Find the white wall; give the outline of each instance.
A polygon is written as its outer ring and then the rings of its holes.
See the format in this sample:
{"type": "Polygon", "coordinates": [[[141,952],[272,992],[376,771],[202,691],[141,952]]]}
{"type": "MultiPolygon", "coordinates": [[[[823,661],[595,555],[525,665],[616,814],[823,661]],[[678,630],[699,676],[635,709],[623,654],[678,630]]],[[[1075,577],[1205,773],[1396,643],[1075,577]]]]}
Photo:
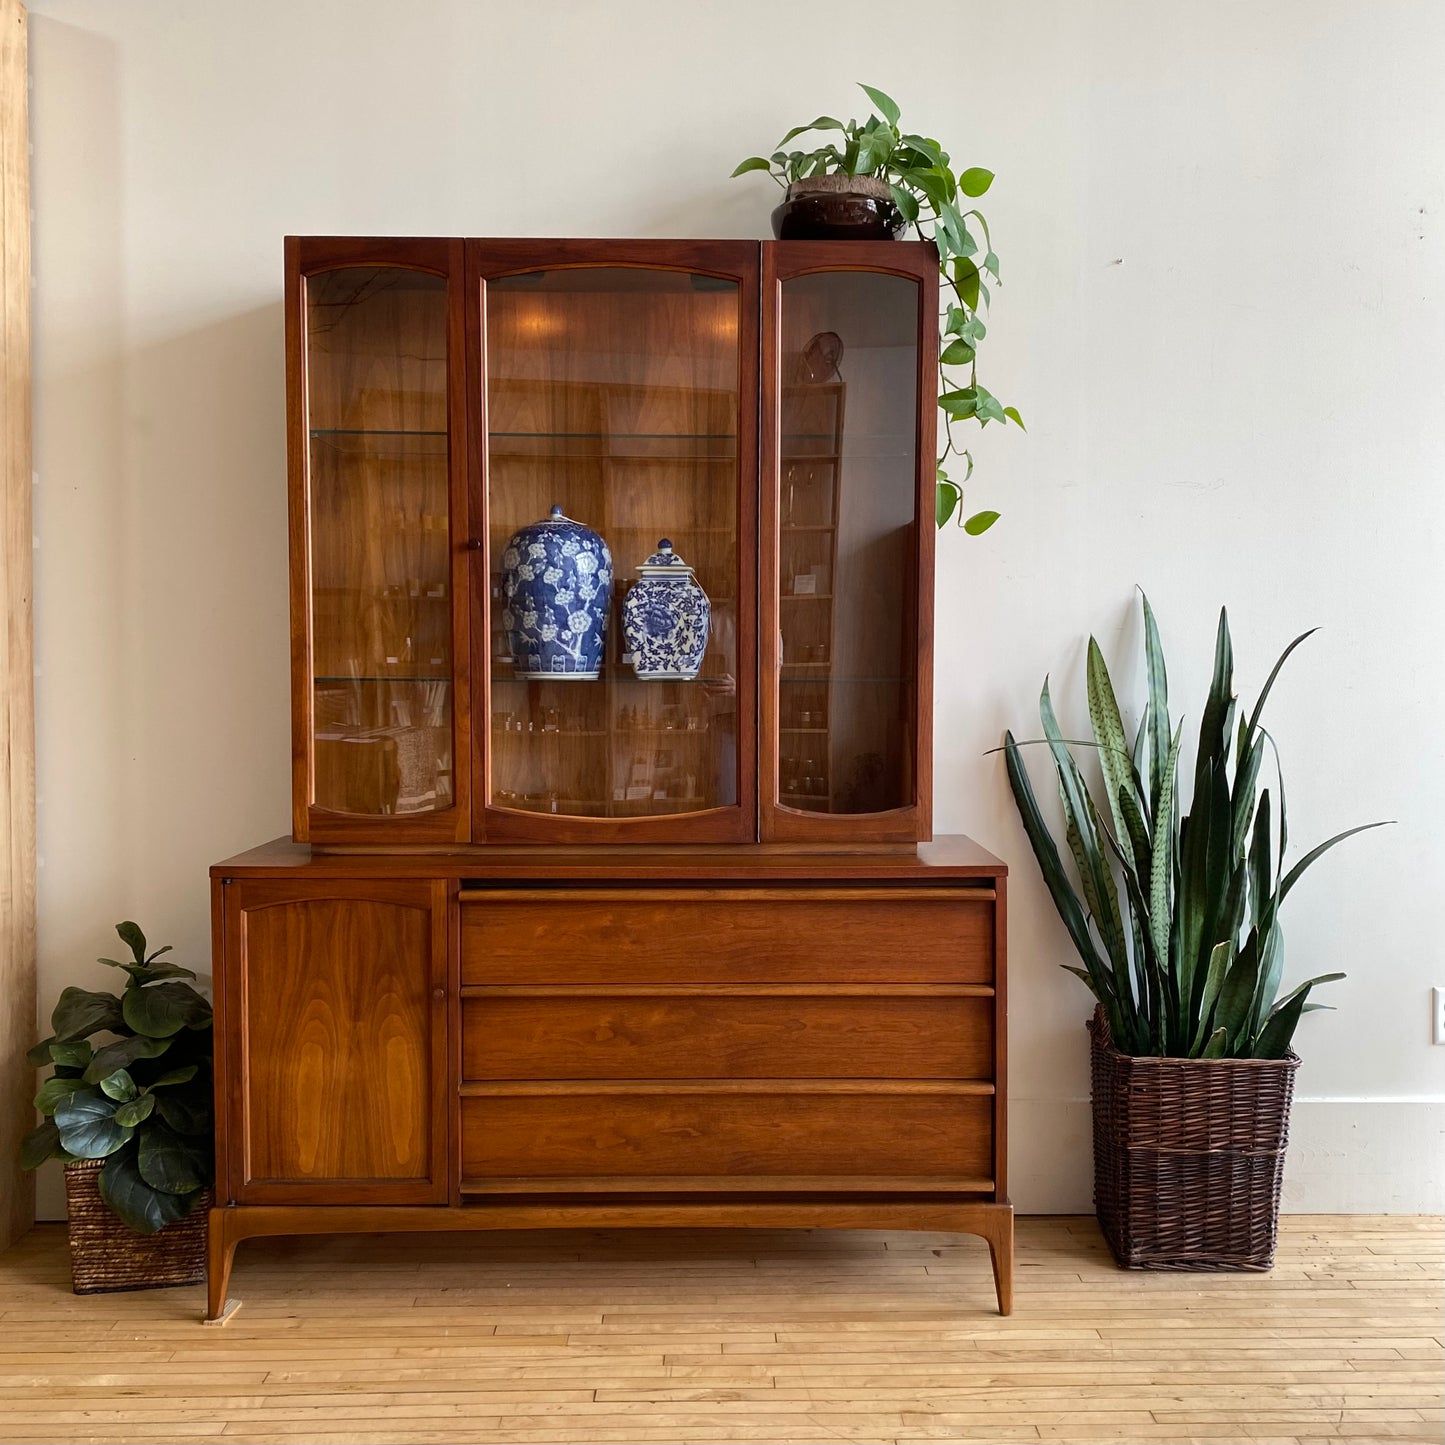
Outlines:
{"type": "Polygon", "coordinates": [[[1445,880],[1445,488],[1445,6],[1431,0],[1010,3],[984,10],[918,2],[583,0],[268,0],[203,4],[169,0],[35,0],[33,26],[42,1000],[71,980],[98,986],[112,922],[134,916],[193,961],[207,957],[207,864],[288,827],[281,236],[286,233],[760,237],[775,196],[765,178],[726,179],[734,162],[820,110],[849,113],[860,77],[897,95],[910,122],[1000,177],[986,205],[1007,279],[993,316],[983,379],[1026,413],[1031,433],[983,436],[972,503],[999,505],[1005,519],[982,541],[950,530],[939,543],[937,825],[980,838],[1014,866],[1011,961],[1015,1198],[1023,1208],[1088,1208],[1084,992],[1055,966],[1068,957],[990,748],[1007,724],[1028,732],[1045,671],[1080,727],[1083,638],[1096,630],[1129,697],[1137,697],[1135,583],[1151,593],[1169,649],[1176,697],[1197,716],[1218,604],[1228,601],[1247,694],[1291,635],[1319,623],[1269,709],[1289,767],[1292,835],[1305,842],[1369,817],[1401,820],[1322,862],[1289,907],[1291,975],[1346,969],[1335,1012],[1307,1019],[1292,1168],[1291,1208],[1440,1209],[1445,1052],[1428,1038],[1428,985],[1445,980],[1439,919],[1445,880]]]}

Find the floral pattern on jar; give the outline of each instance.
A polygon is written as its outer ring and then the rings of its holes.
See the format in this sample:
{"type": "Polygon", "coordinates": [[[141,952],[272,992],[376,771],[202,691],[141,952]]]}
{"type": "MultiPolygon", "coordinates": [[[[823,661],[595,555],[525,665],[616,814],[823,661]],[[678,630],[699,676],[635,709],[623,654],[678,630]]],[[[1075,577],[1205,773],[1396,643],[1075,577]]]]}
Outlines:
{"type": "Polygon", "coordinates": [[[639,680],[695,680],[704,659],[709,632],[711,607],[707,595],[694,578],[694,570],[675,554],[670,539],[662,538],[655,553],[640,566],[640,579],[630,588],[623,606],[624,642],[639,680]]]}
{"type": "Polygon", "coordinates": [[[503,556],[503,626],[507,629],[515,676],[529,680],[556,679],[594,680],[600,675],[613,582],[613,564],[609,548],[599,533],[565,516],[559,505],[553,505],[550,516],[520,529],[510,540],[503,556]]]}

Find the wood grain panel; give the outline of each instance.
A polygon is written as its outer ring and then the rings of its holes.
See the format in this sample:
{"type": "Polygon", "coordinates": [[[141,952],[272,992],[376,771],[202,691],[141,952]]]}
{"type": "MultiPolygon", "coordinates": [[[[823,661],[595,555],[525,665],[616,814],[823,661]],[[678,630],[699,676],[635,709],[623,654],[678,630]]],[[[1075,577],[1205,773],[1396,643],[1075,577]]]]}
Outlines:
{"type": "Polygon", "coordinates": [[[654,901],[641,889],[571,897],[565,892],[512,901],[503,898],[465,903],[462,908],[462,981],[469,984],[560,983],[786,982],[791,980],[979,983],[993,980],[993,903],[970,898],[966,890],[909,890],[905,899],[888,890],[831,890],[825,898],[801,889],[779,890],[774,896],[673,891],[665,901],[654,901]]]}
{"type": "Polygon", "coordinates": [[[535,997],[511,996],[464,999],[462,1018],[463,1076],[468,1079],[673,1079],[705,1075],[726,1078],[975,1078],[991,1076],[993,1065],[992,999],[904,997],[535,997]]]}
{"type": "Polygon", "coordinates": [[[338,890],[317,889],[309,897],[286,885],[232,884],[227,902],[227,1030],[240,1030],[241,1043],[231,1056],[244,1061],[239,1097],[240,1178],[236,1198],[257,1202],[431,1202],[445,1198],[445,1012],[446,926],[444,885],[407,883],[338,890]]]}
{"type": "Polygon", "coordinates": [[[988,1176],[991,1168],[991,1100],[985,1096],[944,1093],[860,1094],[591,1094],[580,1092],[557,1096],[466,1097],[462,1100],[461,1151],[463,1177],[472,1182],[488,1177],[607,1176],[694,1176],[907,1175],[988,1176]]]}
{"type": "Polygon", "coordinates": [[[0,806],[3,858],[0,864],[0,1250],[29,1229],[34,1217],[34,1178],[18,1168],[19,1141],[37,1122],[30,1103],[36,1075],[24,1056],[35,1038],[35,820],[32,595],[32,516],[29,186],[27,95],[27,23],[25,7],[14,0],[0,0],[0,529],[6,623],[0,634],[0,806]]]}

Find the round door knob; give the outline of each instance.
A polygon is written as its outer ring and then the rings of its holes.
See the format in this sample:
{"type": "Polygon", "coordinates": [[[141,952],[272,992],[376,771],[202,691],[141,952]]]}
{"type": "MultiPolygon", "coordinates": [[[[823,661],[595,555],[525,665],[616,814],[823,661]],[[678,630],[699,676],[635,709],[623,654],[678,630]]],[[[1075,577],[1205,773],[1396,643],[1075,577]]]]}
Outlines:
{"type": "Polygon", "coordinates": [[[437,1000],[444,1000],[446,997],[446,990],[442,987],[438,987],[433,990],[433,997],[437,1000]]]}
{"type": "Polygon", "coordinates": [[[468,539],[465,543],[465,548],[470,551],[476,551],[481,550],[484,546],[484,539],[474,537],[468,539]]]}

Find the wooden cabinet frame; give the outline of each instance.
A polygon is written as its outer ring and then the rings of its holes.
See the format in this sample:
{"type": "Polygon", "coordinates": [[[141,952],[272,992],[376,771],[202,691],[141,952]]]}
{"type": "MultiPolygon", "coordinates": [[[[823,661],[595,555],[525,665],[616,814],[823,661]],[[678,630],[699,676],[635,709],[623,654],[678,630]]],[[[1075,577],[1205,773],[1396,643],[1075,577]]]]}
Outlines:
{"type": "Polygon", "coordinates": [[[469,416],[472,676],[478,680],[478,723],[473,732],[472,774],[475,779],[472,838],[475,842],[634,843],[690,842],[731,843],[753,841],[757,806],[757,662],[758,244],[726,241],[469,240],[467,241],[467,339],[469,416]],[[487,283],[502,277],[535,271],[597,267],[624,267],[705,275],[735,282],[739,289],[737,627],[738,801],[735,805],[673,816],[604,819],[536,814],[492,806],[490,765],[491,669],[488,653],[491,633],[486,327],[487,283]]]}
{"type": "Polygon", "coordinates": [[[470,652],[468,638],[467,469],[466,302],[463,243],[458,239],[286,238],[286,340],[291,620],[293,829],[297,842],[390,844],[465,842],[471,831],[470,652]],[[445,809],[388,816],[342,813],[315,806],[312,575],[306,283],[310,277],[341,268],[371,266],[410,269],[446,278],[448,291],[448,489],[451,520],[451,580],[453,772],[453,803],[445,809]]]}
{"type": "Polygon", "coordinates": [[[761,582],[759,641],[761,709],[759,744],[760,838],[765,842],[913,842],[932,837],[932,681],[938,331],[938,273],[936,252],[931,244],[906,245],[898,242],[775,242],[762,245],[762,273],[761,582]],[[918,282],[918,342],[916,428],[916,513],[912,576],[904,588],[916,650],[912,703],[913,797],[907,805],[882,813],[846,815],[805,812],[779,802],[781,637],[780,428],[782,403],[781,346],[782,284],[796,277],[826,272],[872,271],[918,282]]]}

